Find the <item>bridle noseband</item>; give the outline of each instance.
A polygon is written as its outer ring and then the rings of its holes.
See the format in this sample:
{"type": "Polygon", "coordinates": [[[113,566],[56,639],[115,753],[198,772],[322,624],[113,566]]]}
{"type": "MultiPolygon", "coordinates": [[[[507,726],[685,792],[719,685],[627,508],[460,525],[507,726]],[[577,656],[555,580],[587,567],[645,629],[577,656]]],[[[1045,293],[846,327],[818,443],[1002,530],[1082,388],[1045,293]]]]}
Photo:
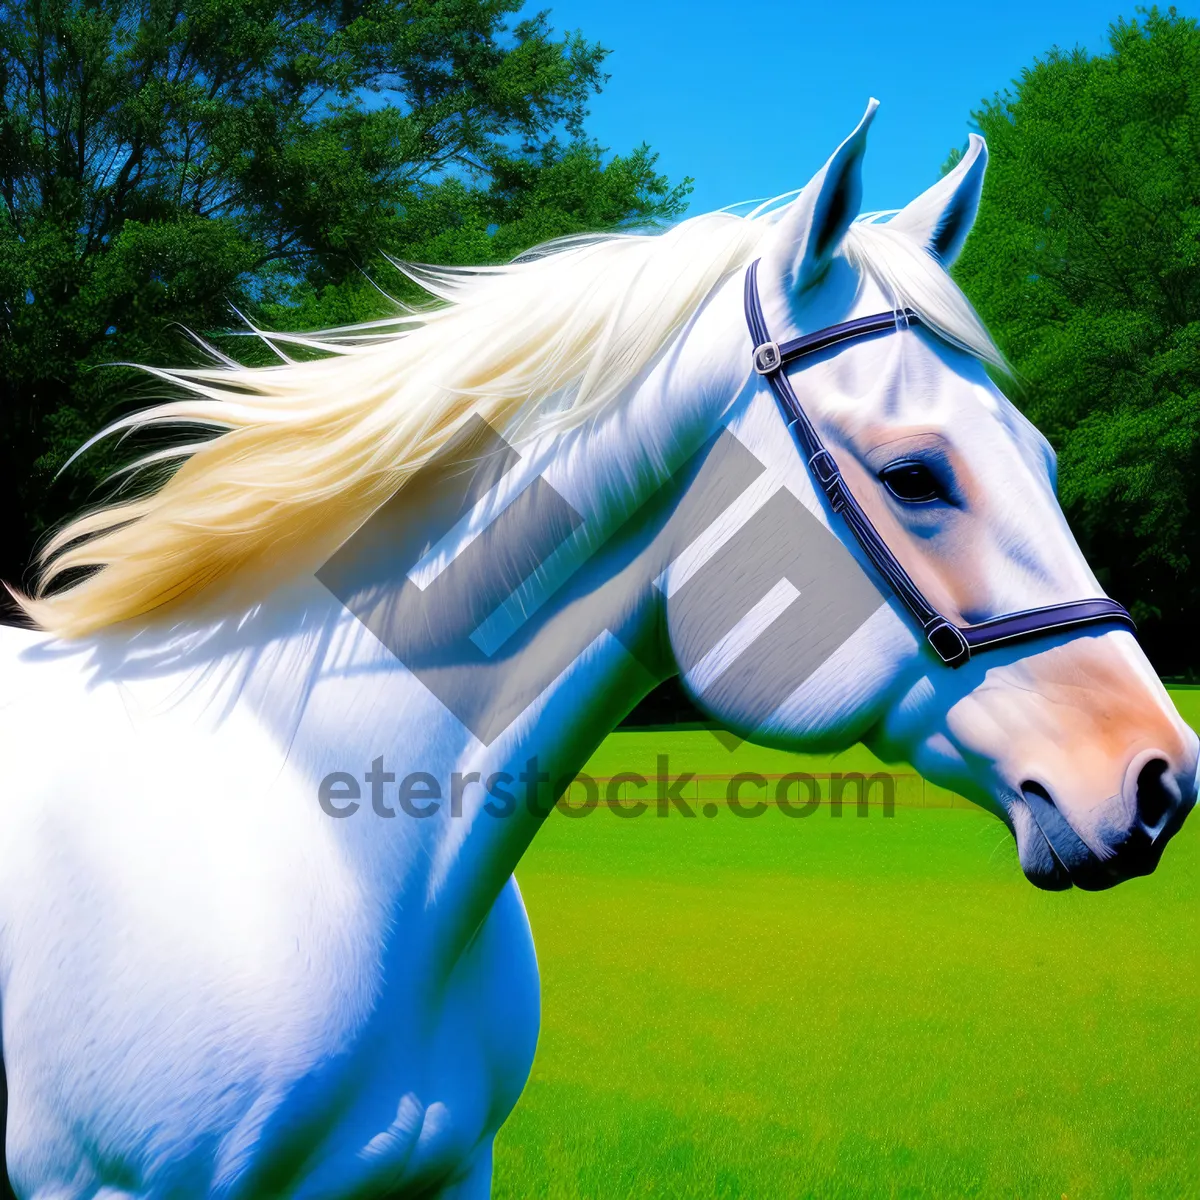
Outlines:
{"type": "Polygon", "coordinates": [[[920,315],[911,310],[881,313],[837,324],[780,344],[770,339],[759,296],[756,261],[749,266],[745,279],[745,313],[753,345],[753,367],[768,382],[812,475],[834,511],[842,516],[868,559],[921,628],[932,649],[944,664],[958,668],[976,652],[1057,632],[1098,624],[1116,624],[1135,630],[1133,619],[1124,607],[1109,598],[1086,599],[1024,610],[966,626],[958,626],[939,613],[896,559],[855,498],[791,386],[786,368],[809,355],[921,322],[920,315]]]}

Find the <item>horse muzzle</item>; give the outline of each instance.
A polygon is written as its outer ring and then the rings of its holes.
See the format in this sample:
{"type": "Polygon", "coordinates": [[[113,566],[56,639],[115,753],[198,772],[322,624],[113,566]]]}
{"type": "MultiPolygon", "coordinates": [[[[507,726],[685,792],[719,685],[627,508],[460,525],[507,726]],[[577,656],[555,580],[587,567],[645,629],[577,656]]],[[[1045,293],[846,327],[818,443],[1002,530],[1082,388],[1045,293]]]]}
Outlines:
{"type": "Polygon", "coordinates": [[[1052,792],[1039,781],[1026,780],[1009,805],[1009,814],[1017,840],[1020,862],[1029,881],[1046,890],[1061,890],[1074,886],[1087,890],[1103,890],[1131,878],[1153,873],[1167,844],[1181,826],[1197,800],[1197,756],[1194,742],[1189,756],[1181,763],[1173,763],[1159,750],[1142,751],[1129,763],[1121,791],[1091,810],[1087,836],[1082,836],[1052,792]]]}

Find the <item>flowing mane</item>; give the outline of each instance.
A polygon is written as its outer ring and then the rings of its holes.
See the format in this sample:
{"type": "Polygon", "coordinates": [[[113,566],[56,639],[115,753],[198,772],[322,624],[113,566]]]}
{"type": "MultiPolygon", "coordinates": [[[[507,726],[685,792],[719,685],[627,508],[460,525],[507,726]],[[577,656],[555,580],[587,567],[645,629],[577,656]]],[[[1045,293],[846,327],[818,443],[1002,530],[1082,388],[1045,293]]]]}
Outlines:
{"type": "MultiPolygon", "coordinates": [[[[686,220],[664,232],[563,239],[501,267],[405,269],[441,306],[376,322],[305,335],[263,334],[284,362],[266,367],[245,367],[209,348],[217,364],[203,369],[141,368],[184,395],[113,423],[86,444],[121,431],[206,426],[218,435],[148,454],[127,470],[177,465],[165,483],[143,495],[100,508],[68,523],[49,540],[39,556],[40,576],[33,596],[12,595],[41,629],[75,638],[193,599],[211,585],[245,574],[276,578],[299,561],[320,562],[450,439],[474,413],[510,437],[576,426],[603,412],[675,336],[719,283],[752,260],[781,209],[763,207],[744,217],[721,211],[686,220]],[[282,348],[291,345],[324,356],[293,362],[282,348]],[[63,576],[91,571],[66,587],[63,576]]],[[[916,308],[929,326],[989,363],[1003,360],[965,297],[933,257],[908,236],[866,220],[852,226],[842,247],[850,259],[882,283],[897,305],[916,308]]]]}

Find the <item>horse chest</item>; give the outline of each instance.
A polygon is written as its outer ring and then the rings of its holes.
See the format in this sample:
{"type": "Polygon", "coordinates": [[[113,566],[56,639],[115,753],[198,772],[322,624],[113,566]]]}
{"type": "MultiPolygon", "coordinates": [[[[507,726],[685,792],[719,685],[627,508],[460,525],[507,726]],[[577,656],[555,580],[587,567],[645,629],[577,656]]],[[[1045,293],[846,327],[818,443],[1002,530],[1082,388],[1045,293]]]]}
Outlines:
{"type": "Polygon", "coordinates": [[[491,1140],[517,1101],[532,1065],[540,1016],[538,972],[528,923],[515,881],[508,882],[483,926],[456,964],[434,1001],[405,996],[393,1008],[399,1027],[366,1054],[362,1070],[352,1068],[358,1095],[340,1124],[330,1130],[324,1154],[314,1161],[294,1192],[299,1197],[339,1195],[388,1196],[430,1186],[459,1174],[491,1140]]]}
{"type": "Polygon", "coordinates": [[[537,969],[520,898],[512,882],[437,994],[425,995],[412,979],[383,980],[371,1006],[359,1005],[349,971],[342,974],[343,995],[324,964],[307,987],[301,974],[283,971],[259,990],[242,978],[192,979],[185,990],[128,978],[134,990],[108,985],[98,971],[68,1004],[57,1003],[71,991],[47,976],[47,961],[28,953],[10,973],[5,989],[6,1055],[11,1087],[8,1159],[14,1177],[32,1190],[91,1175],[98,1190],[138,1180],[129,1195],[340,1197],[395,1196],[453,1179],[485,1148],[516,1102],[532,1062],[539,1020],[537,969]]]}
{"type": "Polygon", "coordinates": [[[351,864],[320,836],[325,817],[290,808],[285,839],[278,814],[256,799],[255,771],[277,780],[275,767],[257,768],[259,744],[230,737],[201,755],[192,741],[185,761],[168,725],[129,754],[129,725],[99,717],[89,731],[73,731],[74,754],[51,771],[8,780],[10,794],[33,796],[3,829],[10,867],[0,884],[6,1065],[9,1083],[8,1165],[29,1194],[80,1179],[130,1195],[383,1197],[451,1179],[493,1136],[520,1094],[532,1060],[538,1026],[538,980],[528,923],[514,882],[505,885],[488,917],[437,986],[430,987],[430,915],[385,912],[351,864]],[[227,793],[236,761],[240,793],[227,793]]]}

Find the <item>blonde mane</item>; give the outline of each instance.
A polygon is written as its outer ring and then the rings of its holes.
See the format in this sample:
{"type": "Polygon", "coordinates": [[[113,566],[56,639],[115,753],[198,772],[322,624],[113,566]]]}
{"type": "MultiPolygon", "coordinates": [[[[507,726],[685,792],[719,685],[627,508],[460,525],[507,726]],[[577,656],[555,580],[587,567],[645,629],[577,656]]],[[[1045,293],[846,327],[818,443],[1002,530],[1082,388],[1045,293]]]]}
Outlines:
{"type": "MultiPolygon", "coordinates": [[[[159,489],[78,517],[50,539],[39,556],[40,576],[34,596],[13,595],[39,627],[63,637],[77,637],[190,600],[212,585],[239,577],[276,578],[305,558],[315,567],[449,441],[473,413],[507,436],[578,425],[597,415],[621,395],[727,275],[751,262],[780,210],[757,210],[746,218],[723,211],[687,220],[662,233],[566,239],[500,267],[406,269],[443,306],[386,320],[307,335],[263,334],[285,361],[266,367],[245,367],[213,350],[218,365],[199,369],[143,369],[184,393],[182,397],[113,423],[87,444],[117,432],[197,425],[217,429],[217,436],[145,455],[131,469],[178,465],[159,489]],[[292,362],[282,348],[291,345],[325,357],[292,362]],[[63,588],[63,575],[90,569],[90,574],[63,588]]],[[[846,234],[846,254],[883,283],[898,305],[912,307],[936,330],[989,362],[1001,358],[962,293],[925,249],[887,226],[859,222],[846,234]]]]}

